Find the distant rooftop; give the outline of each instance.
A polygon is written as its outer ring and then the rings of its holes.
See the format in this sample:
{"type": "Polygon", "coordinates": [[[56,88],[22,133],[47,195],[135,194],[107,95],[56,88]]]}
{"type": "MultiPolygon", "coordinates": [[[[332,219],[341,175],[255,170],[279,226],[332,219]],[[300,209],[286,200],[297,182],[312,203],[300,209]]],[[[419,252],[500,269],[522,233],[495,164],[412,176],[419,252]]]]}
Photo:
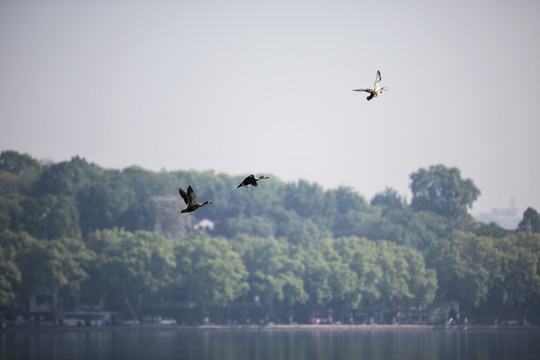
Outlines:
{"type": "Polygon", "coordinates": [[[474,215],[474,218],[478,221],[484,223],[489,223],[494,222],[503,228],[509,230],[515,230],[522,218],[518,208],[515,205],[515,200],[513,197],[510,202],[510,206],[506,208],[493,208],[489,213],[485,212],[474,215]]]}
{"type": "Polygon", "coordinates": [[[194,229],[197,230],[201,229],[204,230],[214,230],[214,222],[211,221],[207,219],[204,219],[198,223],[194,225],[194,229]]]}

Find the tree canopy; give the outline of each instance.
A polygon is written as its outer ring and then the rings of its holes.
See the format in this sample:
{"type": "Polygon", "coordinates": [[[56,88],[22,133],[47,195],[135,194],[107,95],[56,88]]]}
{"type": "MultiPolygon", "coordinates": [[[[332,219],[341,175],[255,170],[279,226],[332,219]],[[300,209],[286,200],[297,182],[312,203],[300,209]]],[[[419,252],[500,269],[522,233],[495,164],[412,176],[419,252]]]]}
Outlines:
{"type": "Polygon", "coordinates": [[[467,211],[481,193],[470,179],[462,179],[458,169],[437,165],[411,173],[412,200],[410,204],[393,189],[386,188],[369,201],[350,188],[327,189],[304,180],[286,183],[275,176],[251,191],[235,188],[245,176],[192,171],[153,172],[134,166],[122,170],[104,169],[79,157],[59,163],[43,164],[27,155],[5,150],[0,155],[0,305],[19,313],[38,295],[45,297],[51,311],[58,320],[65,309],[81,305],[119,310],[125,318],[140,317],[144,312],[170,311],[173,317],[188,316],[177,309],[196,309],[202,314],[220,317],[262,317],[284,322],[293,318],[307,322],[311,317],[332,313],[343,321],[365,321],[375,309],[388,309],[396,314],[405,308],[423,308],[451,301],[459,301],[464,311],[479,318],[525,311],[528,318],[540,318],[538,308],[540,241],[538,212],[528,208],[516,232],[503,229],[497,225],[475,223],[467,211]],[[178,187],[193,186],[199,198],[214,201],[215,206],[205,207],[187,215],[179,212],[185,206],[178,195],[178,187]]]}
{"type": "Polygon", "coordinates": [[[473,203],[480,194],[480,190],[476,187],[471,179],[461,179],[460,170],[454,167],[450,168],[443,165],[434,165],[426,169],[422,168],[410,175],[411,181],[410,187],[413,195],[411,205],[416,211],[430,211],[446,217],[457,219],[468,216],[467,208],[471,208],[473,203]]]}

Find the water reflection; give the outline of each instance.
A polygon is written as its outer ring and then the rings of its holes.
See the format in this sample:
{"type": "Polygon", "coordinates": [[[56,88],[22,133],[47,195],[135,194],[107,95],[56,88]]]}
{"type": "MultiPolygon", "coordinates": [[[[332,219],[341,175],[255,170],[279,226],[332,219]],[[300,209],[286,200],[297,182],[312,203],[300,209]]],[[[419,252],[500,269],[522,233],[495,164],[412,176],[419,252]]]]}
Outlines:
{"type": "Polygon", "coordinates": [[[0,334],[0,359],[113,359],[117,360],[158,359],[275,360],[280,359],[359,359],[363,360],[414,359],[463,359],[488,360],[505,359],[532,359],[540,353],[540,332],[522,331],[506,331],[484,332],[428,330],[332,331],[320,329],[298,331],[280,330],[276,331],[256,330],[187,330],[178,328],[160,329],[130,329],[112,328],[99,330],[49,331],[25,330],[17,332],[5,332],[0,334]]]}

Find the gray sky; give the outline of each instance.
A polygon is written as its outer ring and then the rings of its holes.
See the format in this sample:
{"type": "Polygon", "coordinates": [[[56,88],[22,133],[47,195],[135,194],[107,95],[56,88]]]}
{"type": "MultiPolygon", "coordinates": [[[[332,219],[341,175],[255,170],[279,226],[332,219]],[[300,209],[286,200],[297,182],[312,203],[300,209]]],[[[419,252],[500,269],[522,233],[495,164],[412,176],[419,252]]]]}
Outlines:
{"type": "Polygon", "coordinates": [[[410,198],[409,175],[420,168],[441,163],[460,168],[463,178],[471,178],[483,193],[474,205],[473,213],[509,206],[511,196],[522,213],[528,205],[540,211],[540,64],[540,1],[501,1],[297,1],[40,1],[0,0],[0,150],[16,150],[40,159],[62,161],[78,155],[107,168],[122,168],[135,164],[152,170],[209,169],[234,175],[268,172],[286,181],[305,179],[331,189],[342,185],[351,186],[368,199],[389,186],[410,198]],[[377,69],[382,72],[382,84],[390,90],[368,103],[365,93],[352,92],[354,88],[372,87],[377,69]]]}

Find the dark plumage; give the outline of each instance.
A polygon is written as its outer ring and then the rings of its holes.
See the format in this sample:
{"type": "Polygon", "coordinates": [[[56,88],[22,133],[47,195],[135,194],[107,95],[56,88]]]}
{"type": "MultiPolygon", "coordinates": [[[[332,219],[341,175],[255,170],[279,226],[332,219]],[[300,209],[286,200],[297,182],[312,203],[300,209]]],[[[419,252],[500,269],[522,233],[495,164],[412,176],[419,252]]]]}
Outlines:
{"type": "Polygon", "coordinates": [[[257,181],[261,180],[262,179],[269,179],[269,177],[264,175],[262,175],[258,177],[256,177],[252,174],[245,178],[241,184],[236,187],[239,188],[245,186],[248,190],[250,187],[250,185],[254,186],[258,186],[257,181]]]}
{"type": "Polygon", "coordinates": [[[209,204],[213,204],[213,202],[211,201],[207,201],[203,203],[198,203],[197,198],[195,193],[191,186],[190,185],[187,190],[187,194],[182,188],[179,188],[179,193],[182,198],[188,207],[180,212],[182,213],[186,213],[194,211],[201,207],[202,207],[209,204]]]}

